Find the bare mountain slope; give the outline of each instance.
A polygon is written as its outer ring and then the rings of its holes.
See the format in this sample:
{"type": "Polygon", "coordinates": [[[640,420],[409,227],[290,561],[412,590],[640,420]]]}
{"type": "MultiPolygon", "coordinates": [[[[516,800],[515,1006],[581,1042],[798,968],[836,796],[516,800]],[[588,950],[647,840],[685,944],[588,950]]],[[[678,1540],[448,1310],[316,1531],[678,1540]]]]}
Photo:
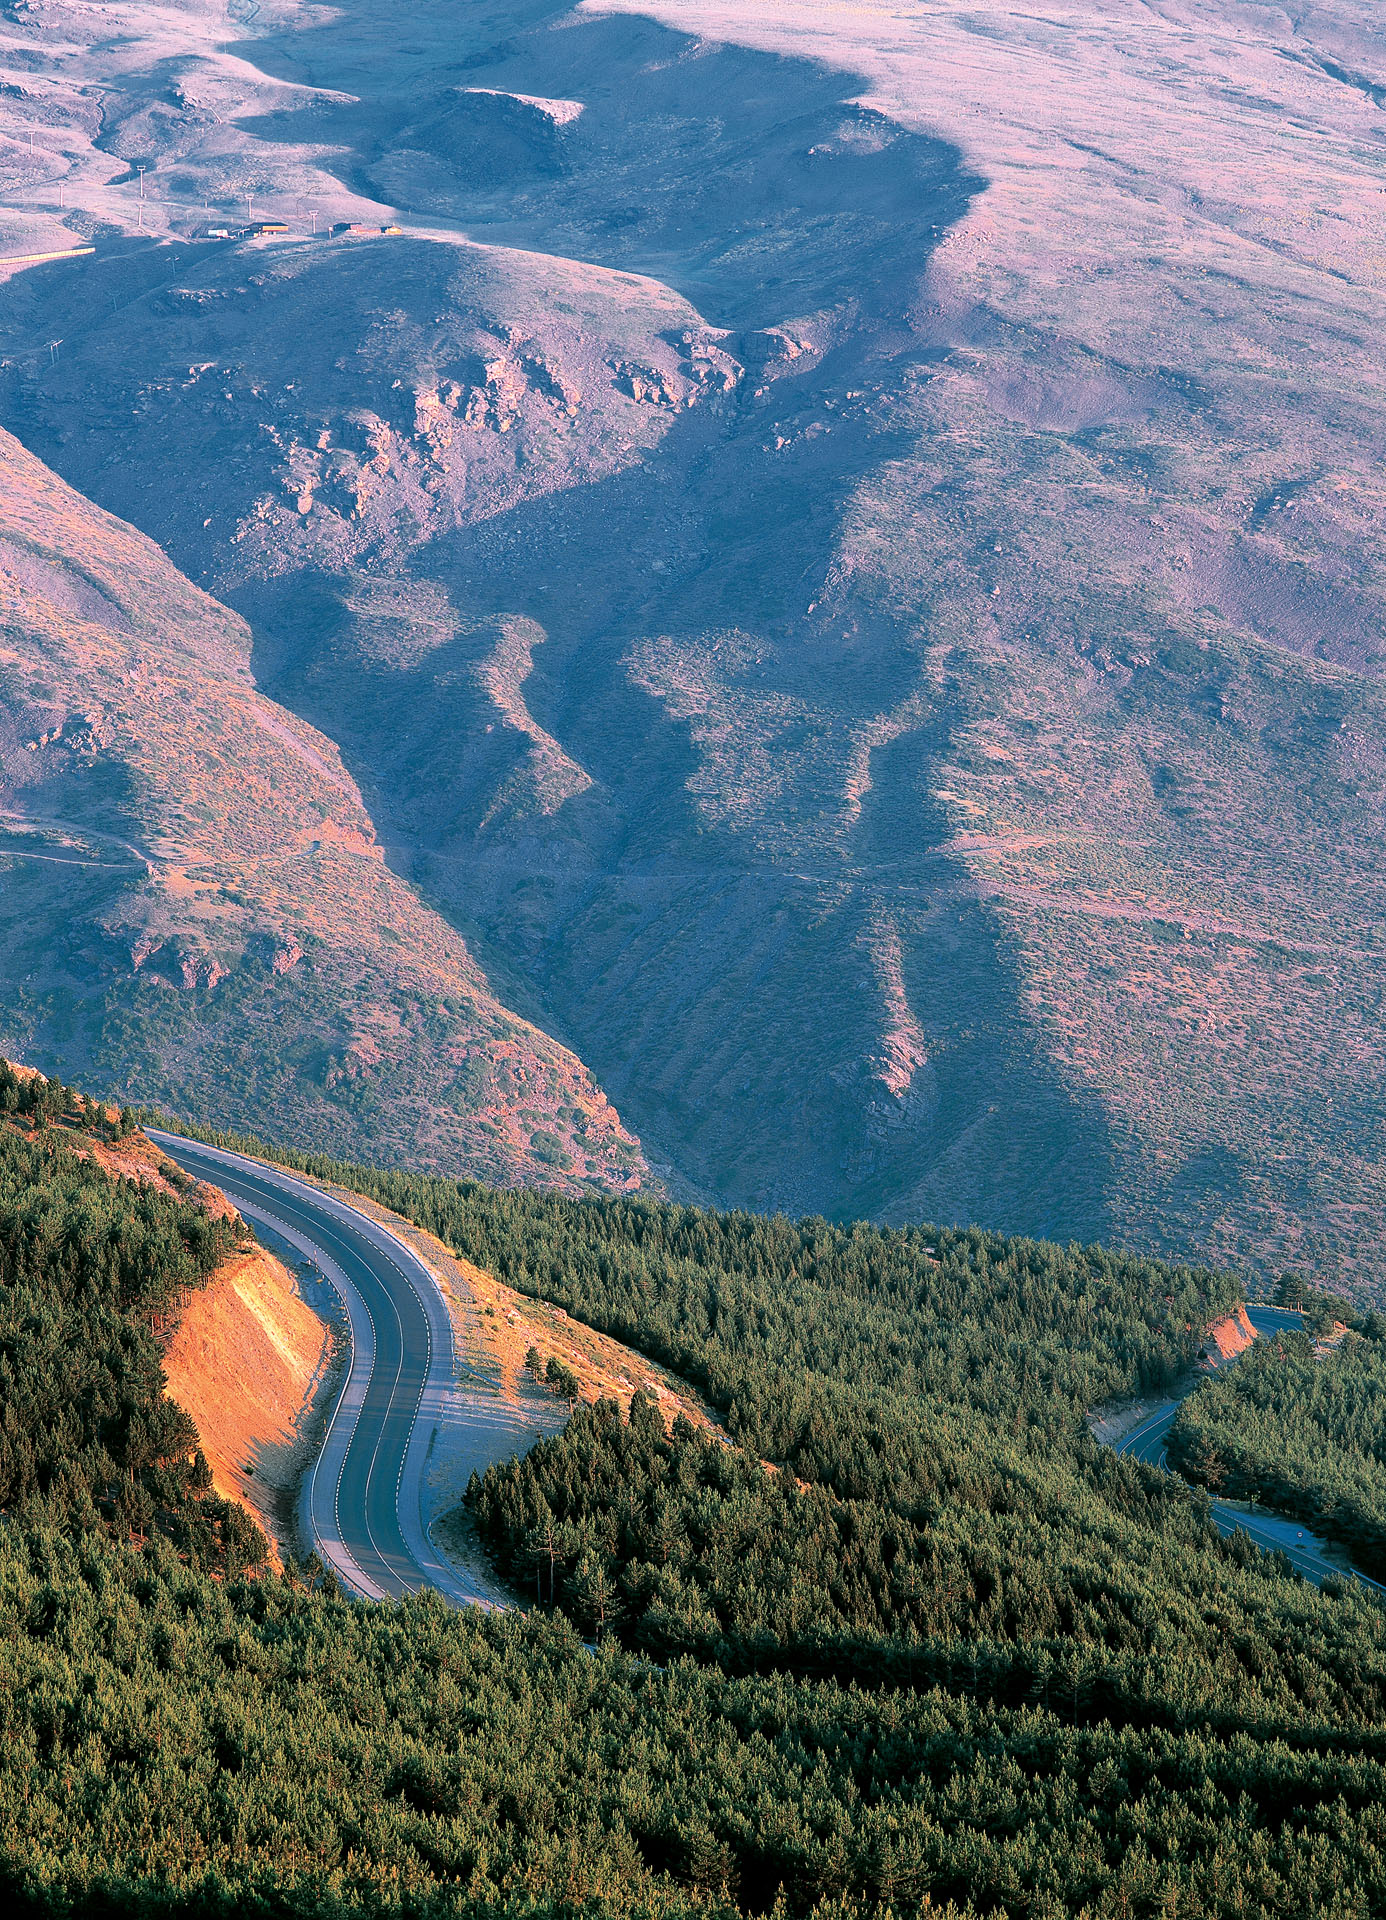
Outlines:
{"type": "Polygon", "coordinates": [[[186,582],[147,540],[82,499],[5,434],[0,434],[0,1026],[7,1051],[201,1117],[279,1128],[379,1158],[420,1153],[437,1167],[507,1179],[634,1184],[642,1167],[637,1149],[573,1056],[501,1007],[457,935],[388,869],[355,786],[328,740],[254,691],[243,622],[186,582]]]}
{"type": "Polygon", "coordinates": [[[102,156],[150,161],[157,246],[134,238],[11,284],[5,417],[74,482],[142,527],[251,622],[259,683],[339,743],[399,871],[423,882],[497,976],[518,981],[685,1181],[725,1199],[901,1217],[928,1214],[1353,1270],[1381,1248],[1383,909],[1382,321],[1373,220],[1385,151],[1375,96],[1386,62],[1365,9],[1174,5],[669,5],[665,22],[503,1],[473,11],[350,0],[332,10],[267,9],[232,49],[189,8],[178,105],[166,98],[170,21],[123,10],[127,34],[61,66],[76,100],[83,71],[107,89],[105,146],[83,146],[75,107],[64,125],[75,179],[130,234],[133,198],[102,156]],[[289,220],[400,213],[403,237],[186,246],[200,189],[227,203],[233,186],[289,220]]]}

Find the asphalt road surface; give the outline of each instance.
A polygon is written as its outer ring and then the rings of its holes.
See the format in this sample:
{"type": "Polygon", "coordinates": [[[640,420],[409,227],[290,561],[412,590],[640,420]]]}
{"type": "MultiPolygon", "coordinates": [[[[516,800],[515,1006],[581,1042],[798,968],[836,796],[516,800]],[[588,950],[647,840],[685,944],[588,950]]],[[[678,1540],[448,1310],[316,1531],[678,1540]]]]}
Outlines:
{"type": "MultiPolygon", "coordinates": [[[[1330,1576],[1342,1577],[1347,1571],[1380,1593],[1386,1589],[1360,1573],[1328,1558],[1318,1537],[1295,1522],[1268,1515],[1249,1515],[1223,1501],[1211,1500],[1212,1516],[1220,1532],[1228,1538],[1239,1529],[1264,1550],[1283,1552],[1297,1570],[1317,1586],[1330,1576]]],[[[1161,1404],[1117,1443],[1114,1449],[1167,1471],[1166,1440],[1181,1403],[1178,1398],[1161,1404]]],[[[1256,1306],[1248,1308],[1248,1315],[1259,1336],[1283,1329],[1302,1330],[1303,1318],[1297,1311],[1256,1306]]]]}
{"type": "Polygon", "coordinates": [[[433,1274],[409,1247],[366,1215],[294,1176],[241,1156],[150,1129],[160,1148],[192,1176],[220,1187],[252,1225],[261,1225],[315,1262],[341,1298],[351,1324],[352,1359],[317,1460],[305,1479],[301,1520],[320,1557],[349,1591],[361,1597],[386,1600],[431,1586],[458,1604],[488,1604],[489,1597],[434,1551],[421,1516],[423,1471],[438,1419],[454,1384],[451,1316],[433,1274]]]}
{"type": "MultiPolygon", "coordinates": [[[[259,1223],[315,1262],[340,1295],[352,1326],[352,1359],[319,1456],[305,1482],[302,1518],[319,1555],[351,1592],[373,1599],[395,1598],[430,1585],[458,1604],[488,1604],[491,1597],[438,1556],[426,1534],[421,1505],[423,1471],[438,1411],[452,1390],[455,1368],[450,1314],[432,1273],[407,1245],[350,1205],[288,1174],[251,1159],[150,1129],[160,1148],[195,1178],[218,1185],[251,1223],[259,1223]]],[[[1213,1519],[1225,1536],[1242,1529],[1258,1546],[1282,1552],[1315,1585],[1345,1569],[1327,1558],[1317,1538],[1291,1521],[1250,1515],[1214,1499],[1213,1519]]],[[[1154,1410],[1116,1445],[1116,1450],[1166,1470],[1165,1441],[1181,1402],[1172,1399],[1154,1410]]],[[[1303,1324],[1298,1312],[1256,1307],[1248,1310],[1258,1334],[1303,1324]]]]}

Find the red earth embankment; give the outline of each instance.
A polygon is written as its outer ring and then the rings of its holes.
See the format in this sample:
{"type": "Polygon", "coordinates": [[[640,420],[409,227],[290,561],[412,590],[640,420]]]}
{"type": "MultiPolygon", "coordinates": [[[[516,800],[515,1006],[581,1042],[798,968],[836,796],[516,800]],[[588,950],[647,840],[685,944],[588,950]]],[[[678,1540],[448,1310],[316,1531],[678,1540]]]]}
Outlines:
{"type": "Polygon", "coordinates": [[[289,1542],[288,1497],[306,1461],[315,1403],[328,1375],[332,1351],[331,1329],[303,1300],[288,1269],[259,1248],[233,1258],[192,1298],[165,1357],[168,1392],[194,1418],[218,1493],[245,1505],[268,1534],[277,1559],[289,1542]]]}
{"type": "Polygon", "coordinates": [[[1256,1339],[1256,1332],[1249,1319],[1245,1305],[1240,1304],[1233,1312],[1211,1324],[1207,1330],[1203,1356],[1206,1362],[1215,1367],[1221,1367],[1239,1356],[1256,1339]]]}

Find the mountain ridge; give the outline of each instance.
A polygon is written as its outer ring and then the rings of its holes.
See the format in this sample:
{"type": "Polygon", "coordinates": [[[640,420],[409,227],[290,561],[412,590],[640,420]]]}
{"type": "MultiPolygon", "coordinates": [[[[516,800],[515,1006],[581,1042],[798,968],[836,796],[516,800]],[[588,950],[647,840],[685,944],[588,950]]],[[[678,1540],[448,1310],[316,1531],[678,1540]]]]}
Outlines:
{"type": "Polygon", "coordinates": [[[501,1177],[639,1182],[639,1150],[572,1056],[502,1007],[460,939],[389,871],[358,791],[329,740],[255,691],[244,624],[177,574],[153,544],[87,503],[5,434],[0,439],[0,763],[7,942],[1,1013],[7,1049],[69,1075],[98,1073],[123,1096],[165,1099],[190,1116],[233,1105],[243,1118],[308,1126],[324,1144],[348,1135],[382,1153],[416,1141],[442,1166],[497,1169],[501,1177]]]}
{"type": "MultiPolygon", "coordinates": [[[[1253,17],[1234,6],[1079,9],[971,14],[670,5],[658,22],[612,10],[416,8],[408,37],[356,0],[326,27],[294,6],[259,15],[229,51],[205,11],[186,25],[190,107],[173,116],[157,91],[169,23],[65,59],[120,95],[112,140],[133,169],[153,152],[151,228],[11,283],[0,414],[77,485],[142,525],[251,623],[259,685],[339,744],[395,868],[450,918],[511,1003],[570,1042],[680,1190],[760,1208],[954,1218],[1346,1275],[1373,1270],[1386,1191],[1380,1100],[1386,719],[1382,706],[1380,319],[1371,228],[1376,108],[1328,69],[1368,73],[1383,48],[1361,7],[1253,17]],[[290,236],[193,248],[199,190],[224,208],[235,186],[284,214],[290,236]],[[406,230],[315,242],[307,210],[406,230]]],[[[135,183],[103,179],[101,206],[133,215],[135,183]]],[[[85,192],[111,155],[75,160],[85,192]]]]}

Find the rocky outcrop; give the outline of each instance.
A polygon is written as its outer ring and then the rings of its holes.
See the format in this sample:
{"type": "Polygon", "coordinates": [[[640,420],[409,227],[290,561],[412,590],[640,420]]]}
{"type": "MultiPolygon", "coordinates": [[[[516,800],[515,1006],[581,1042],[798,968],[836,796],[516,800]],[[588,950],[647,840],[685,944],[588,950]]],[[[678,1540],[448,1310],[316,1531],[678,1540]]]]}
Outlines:
{"type": "Polygon", "coordinates": [[[28,751],[37,752],[46,747],[56,745],[78,754],[94,754],[111,745],[115,736],[112,722],[108,714],[98,709],[74,715],[25,742],[28,751]]]}
{"type": "MultiPolygon", "coordinates": [[[[228,162],[363,223],[420,208],[428,230],[355,239],[113,249],[8,283],[0,400],[31,442],[254,621],[257,674],[361,770],[391,850],[577,1047],[695,1191],[760,1207],[958,1218],[1226,1260],[1361,1274],[1386,1220],[1386,1159],[1369,1090],[1386,1073],[1386,961],[1364,932],[1386,919],[1386,578],[1379,563],[1382,326],[1372,101],[1331,78],[1337,16],[1241,8],[1238,47],[1257,83],[1226,108],[1225,36],[1195,8],[1174,70],[1139,8],[1092,7],[1062,60],[1025,10],[900,12],[781,4],[688,19],[663,25],[605,9],[505,23],[464,54],[449,9],[413,11],[404,37],[373,8],[274,20],[276,55],[312,64],[311,88],[255,72],[251,27],[232,57],[190,45],[176,83],[220,118],[169,119],[167,42],[200,12],[134,9],[81,55],[94,85],[79,114],[70,55],[37,29],[15,29],[65,135],[32,161],[10,141],[15,205],[50,206],[61,148],[118,208],[107,155],[83,146],[97,85],[121,152],[154,141],[190,187],[224,181],[228,162]],[[516,670],[513,635],[544,633],[516,670]]],[[[578,1157],[579,1135],[554,1088],[524,1102],[508,1076],[524,1042],[473,1013],[434,1020],[388,966],[378,1065],[333,1090],[382,1114],[425,1066],[508,1092],[470,1144],[533,1171],[537,1151],[578,1157]]],[[[227,1003],[258,964],[281,1024],[324,962],[310,935],[376,886],[360,815],[323,792],[266,855],[294,904],[240,909],[260,946],[209,999],[227,1003]],[[297,928],[304,958],[275,976],[268,943],[297,928]]],[[[10,779],[120,779],[123,735],[97,755],[0,745],[10,779]]],[[[36,659],[9,706],[34,739],[106,691],[56,698],[36,659]]],[[[184,811],[169,842],[205,918],[204,864],[219,827],[184,811]]],[[[306,1023],[300,1076],[316,1088],[352,1033],[329,1015],[306,1023]]],[[[481,1128],[479,1097],[437,1078],[481,1128]]]]}

